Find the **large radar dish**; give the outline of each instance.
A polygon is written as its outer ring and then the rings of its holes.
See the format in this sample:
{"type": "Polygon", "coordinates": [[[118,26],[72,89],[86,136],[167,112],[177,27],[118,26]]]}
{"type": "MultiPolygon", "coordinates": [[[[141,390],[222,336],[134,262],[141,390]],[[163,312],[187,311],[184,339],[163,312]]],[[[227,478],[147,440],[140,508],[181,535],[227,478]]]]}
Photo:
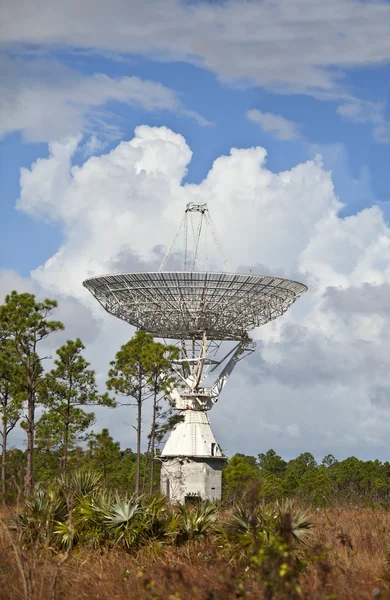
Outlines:
{"type": "Polygon", "coordinates": [[[160,338],[183,339],[201,339],[204,333],[211,340],[243,340],[248,332],[284,314],[291,304],[308,289],[305,285],[291,280],[261,275],[180,271],[168,272],[163,271],[117,274],[95,277],[85,280],[83,284],[99,302],[107,312],[123,320],[160,338]]]}

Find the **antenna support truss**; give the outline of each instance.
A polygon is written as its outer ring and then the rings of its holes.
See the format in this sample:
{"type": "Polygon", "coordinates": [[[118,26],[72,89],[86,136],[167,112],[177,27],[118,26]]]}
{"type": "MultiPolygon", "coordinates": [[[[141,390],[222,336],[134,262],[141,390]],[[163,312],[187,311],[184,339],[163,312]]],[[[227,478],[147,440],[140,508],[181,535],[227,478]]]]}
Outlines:
{"type": "Polygon", "coordinates": [[[198,204],[190,202],[186,205],[185,213],[186,212],[199,212],[204,213],[208,210],[207,203],[202,204],[198,204]]]}
{"type": "Polygon", "coordinates": [[[211,232],[212,239],[217,250],[226,272],[230,270],[215,228],[206,203],[200,204],[189,202],[186,206],[183,218],[181,222],[171,245],[168,249],[159,268],[159,272],[163,272],[181,234],[184,234],[184,247],[182,265],[182,270],[187,271],[189,266],[191,271],[202,270],[196,268],[201,262],[199,255],[202,237],[203,235],[204,265],[203,270],[209,271],[209,262],[208,231],[211,232]],[[195,219],[191,215],[197,213],[199,218],[195,219]]]}

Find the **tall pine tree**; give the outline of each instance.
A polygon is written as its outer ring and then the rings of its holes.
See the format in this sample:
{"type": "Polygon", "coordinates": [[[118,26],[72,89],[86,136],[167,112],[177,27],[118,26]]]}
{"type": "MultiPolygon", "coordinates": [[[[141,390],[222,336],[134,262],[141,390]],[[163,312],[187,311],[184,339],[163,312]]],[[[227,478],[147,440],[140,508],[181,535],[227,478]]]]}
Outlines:
{"type": "Polygon", "coordinates": [[[49,320],[52,312],[57,306],[57,301],[46,299],[41,302],[37,302],[33,294],[26,293],[18,294],[15,290],[5,297],[5,304],[0,307],[0,338],[8,341],[7,349],[9,356],[22,366],[24,373],[24,390],[26,394],[27,412],[25,419],[25,426],[27,434],[27,466],[25,480],[25,494],[30,495],[33,484],[33,468],[35,421],[35,412],[37,397],[44,378],[42,363],[45,357],[39,357],[38,350],[41,342],[51,334],[64,328],[62,322],[49,320]]]}
{"type": "Polygon", "coordinates": [[[21,417],[24,403],[26,397],[25,388],[25,372],[21,364],[17,362],[12,354],[13,349],[9,340],[4,340],[0,349],[0,417],[1,421],[0,436],[0,443],[2,451],[1,470],[1,489],[3,496],[6,492],[6,464],[8,435],[14,429],[21,417]]]}
{"type": "Polygon", "coordinates": [[[47,374],[41,396],[45,411],[37,425],[37,431],[41,444],[58,448],[60,455],[60,468],[62,473],[66,473],[69,451],[76,442],[85,439],[85,433],[94,421],[94,413],[83,410],[84,407],[99,406],[115,406],[114,402],[106,393],[100,394],[97,387],[94,372],[82,354],[85,347],[78,337],[76,340],[69,340],[55,352],[58,357],[55,361],[55,367],[47,374]]]}
{"type": "MultiPolygon", "coordinates": [[[[142,409],[144,401],[152,397],[155,408],[159,391],[163,389],[171,372],[171,359],[177,356],[177,349],[173,346],[166,346],[153,340],[153,336],[140,329],[131,340],[122,346],[111,365],[107,387],[128,398],[134,398],[137,409],[136,425],[137,445],[136,479],[135,488],[136,495],[140,493],[140,473],[142,429],[142,409]],[[164,374],[165,378],[160,377],[164,374]]],[[[156,413],[154,409],[153,423],[155,423],[156,413]]],[[[153,431],[153,441],[155,438],[155,431],[153,431]]]]}

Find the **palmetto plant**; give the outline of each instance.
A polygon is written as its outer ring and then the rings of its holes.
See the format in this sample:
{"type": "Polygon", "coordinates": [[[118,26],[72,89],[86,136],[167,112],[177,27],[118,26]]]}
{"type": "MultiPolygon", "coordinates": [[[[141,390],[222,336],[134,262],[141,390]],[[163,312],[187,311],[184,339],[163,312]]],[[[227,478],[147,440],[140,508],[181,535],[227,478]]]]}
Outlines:
{"type": "Polygon", "coordinates": [[[255,570],[254,576],[258,578],[264,586],[264,598],[270,599],[275,597],[286,598],[294,600],[300,597],[300,576],[305,567],[305,563],[296,548],[296,542],[304,542],[310,530],[313,526],[306,514],[297,509],[292,502],[265,504],[254,503],[250,506],[236,505],[231,511],[223,530],[226,541],[226,549],[234,556],[245,562],[255,570]]]}
{"type": "Polygon", "coordinates": [[[57,481],[59,486],[65,493],[69,492],[77,497],[81,497],[92,496],[102,490],[102,477],[100,473],[89,471],[77,471],[68,476],[60,476],[57,481]]]}
{"type": "MultiPolygon", "coordinates": [[[[165,498],[161,497],[147,498],[121,497],[102,488],[101,477],[95,473],[79,472],[68,476],[61,476],[47,488],[36,488],[32,499],[25,504],[14,524],[20,538],[25,546],[30,546],[34,543],[41,547],[48,547],[66,550],[78,545],[98,548],[102,545],[120,546],[128,550],[154,543],[164,544],[175,543],[184,531],[188,539],[194,535],[201,534],[205,528],[200,509],[186,521],[181,513],[169,507],[165,498]]],[[[210,508],[207,508],[203,520],[206,515],[211,518],[210,508]]]]}
{"type": "Polygon", "coordinates": [[[80,472],[60,478],[47,488],[37,487],[32,498],[26,503],[14,523],[20,539],[26,547],[34,544],[42,547],[67,550],[78,545],[98,548],[103,545],[121,547],[128,551],[151,545],[182,544],[190,540],[200,539],[211,533],[222,533],[225,540],[234,552],[249,554],[260,545],[269,544],[272,537],[277,537],[289,544],[304,541],[312,525],[305,514],[298,510],[290,503],[266,505],[259,504],[249,507],[238,504],[232,509],[223,527],[217,525],[219,510],[215,503],[203,502],[193,506],[180,505],[171,508],[164,497],[121,497],[102,488],[101,476],[94,473],[80,472]]]}
{"type": "Polygon", "coordinates": [[[216,530],[215,526],[218,514],[218,508],[216,504],[211,502],[203,502],[191,507],[184,505],[178,505],[179,525],[180,533],[178,537],[179,541],[186,541],[190,539],[205,537],[203,536],[216,530]]]}
{"type": "Polygon", "coordinates": [[[259,527],[260,523],[260,507],[253,508],[237,502],[230,512],[224,528],[226,533],[233,537],[244,535],[250,533],[254,526],[259,527]]]}
{"type": "Polygon", "coordinates": [[[281,503],[277,502],[275,506],[274,525],[276,534],[283,538],[286,542],[290,543],[292,541],[300,543],[305,542],[309,533],[313,529],[313,524],[309,519],[308,512],[297,509],[292,501],[285,501],[281,503]]]}
{"type": "Polygon", "coordinates": [[[225,523],[222,529],[223,534],[227,543],[227,547],[233,555],[244,557],[249,553],[250,554],[259,541],[259,536],[267,537],[270,532],[269,522],[270,518],[269,511],[260,505],[252,506],[237,503],[231,510],[225,523]]]}
{"type": "Polygon", "coordinates": [[[102,528],[104,510],[110,501],[110,495],[101,490],[102,480],[100,474],[84,471],[80,471],[68,476],[62,476],[58,478],[57,485],[67,504],[67,511],[65,518],[56,520],[54,527],[54,533],[58,542],[66,548],[81,541],[88,545],[98,547],[104,540],[102,528]]]}
{"type": "MultiPolygon", "coordinates": [[[[26,501],[21,511],[14,521],[13,528],[25,547],[35,544],[41,547],[54,547],[59,544],[66,547],[79,538],[83,528],[83,520],[87,520],[87,507],[93,500],[99,488],[99,477],[93,474],[78,473],[68,477],[60,477],[46,488],[39,486],[35,487],[31,499],[26,501]]],[[[98,511],[90,511],[94,515],[98,511]]]]}
{"type": "Polygon", "coordinates": [[[169,508],[166,498],[157,496],[145,500],[143,504],[144,518],[144,530],[142,536],[143,543],[159,542],[163,544],[173,543],[177,538],[180,528],[180,520],[178,515],[169,508]]]}
{"type": "Polygon", "coordinates": [[[223,530],[228,539],[237,543],[243,548],[248,548],[259,544],[261,540],[265,541],[269,540],[271,536],[278,536],[289,543],[294,542],[301,542],[305,541],[310,530],[313,526],[306,513],[297,509],[292,502],[279,503],[273,504],[258,504],[254,506],[246,506],[242,504],[236,504],[230,512],[228,519],[223,530]]]}
{"type": "Polygon", "coordinates": [[[22,510],[13,522],[12,527],[24,547],[30,547],[34,545],[48,548],[55,542],[54,527],[56,520],[62,520],[66,518],[67,512],[67,503],[55,487],[51,487],[47,489],[37,486],[30,500],[26,501],[22,510]]]}
{"type": "Polygon", "coordinates": [[[77,543],[79,536],[77,531],[71,522],[67,521],[57,521],[54,526],[54,533],[58,542],[60,543],[60,546],[66,549],[70,548],[77,543]]]}
{"type": "Polygon", "coordinates": [[[135,547],[139,545],[139,541],[144,530],[144,525],[143,510],[139,500],[135,499],[126,500],[126,499],[117,498],[107,509],[104,514],[104,528],[107,534],[108,539],[116,545],[123,545],[127,548],[135,547]]]}

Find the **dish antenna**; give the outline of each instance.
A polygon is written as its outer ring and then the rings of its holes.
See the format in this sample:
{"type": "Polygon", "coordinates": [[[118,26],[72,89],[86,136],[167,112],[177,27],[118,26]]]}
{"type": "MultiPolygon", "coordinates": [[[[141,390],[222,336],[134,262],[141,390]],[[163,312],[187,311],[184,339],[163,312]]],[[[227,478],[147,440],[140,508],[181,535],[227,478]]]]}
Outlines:
{"type": "Polygon", "coordinates": [[[176,340],[181,350],[179,359],[174,362],[178,383],[168,391],[177,409],[185,417],[171,432],[162,452],[161,490],[173,502],[182,502],[192,497],[217,500],[221,498],[223,454],[213,435],[207,413],[218,400],[223,388],[237,363],[255,350],[255,344],[249,337],[248,332],[284,314],[297,298],[307,291],[307,286],[294,281],[270,276],[230,273],[206,204],[189,203],[172,244],[162,262],[158,272],[143,272],[108,275],[87,279],[83,283],[107,312],[159,338],[176,340]],[[225,270],[221,272],[209,272],[209,240],[219,250],[225,270]],[[181,235],[184,239],[184,250],[181,260],[181,271],[165,271],[168,261],[177,261],[178,255],[173,251],[181,235]]]}

